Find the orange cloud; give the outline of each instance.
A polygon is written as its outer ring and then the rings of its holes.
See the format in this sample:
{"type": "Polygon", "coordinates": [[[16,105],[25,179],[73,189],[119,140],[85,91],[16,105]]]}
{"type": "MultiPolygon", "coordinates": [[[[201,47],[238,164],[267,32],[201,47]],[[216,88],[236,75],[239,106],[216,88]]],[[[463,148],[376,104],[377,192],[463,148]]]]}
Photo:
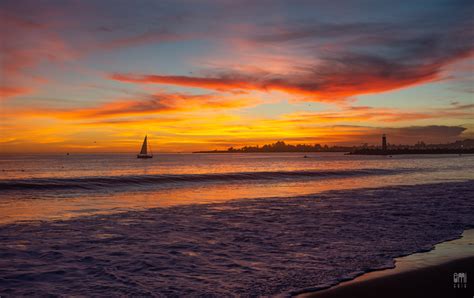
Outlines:
{"type": "Polygon", "coordinates": [[[2,46],[0,50],[0,58],[2,62],[0,65],[0,76],[2,76],[2,95],[10,97],[33,92],[38,82],[43,82],[46,80],[31,72],[36,66],[43,62],[62,62],[77,57],[78,53],[75,49],[69,46],[61,36],[46,24],[36,23],[25,18],[5,13],[0,15],[0,30],[2,46]]]}
{"type": "Polygon", "coordinates": [[[26,94],[31,92],[31,89],[23,87],[16,87],[0,86],[0,100],[3,99],[20,95],[26,94]]]}
{"type": "Polygon", "coordinates": [[[260,100],[247,97],[235,97],[229,98],[213,94],[197,95],[188,95],[176,93],[161,93],[135,99],[129,99],[119,100],[89,108],[70,109],[56,108],[40,109],[16,110],[12,113],[18,113],[27,114],[31,116],[42,116],[47,115],[55,118],[80,120],[91,119],[110,118],[128,116],[140,116],[162,114],[197,112],[235,109],[252,106],[258,104],[260,100]]]}
{"type": "MultiPolygon", "coordinates": [[[[276,119],[266,119],[233,113],[225,114],[226,108],[213,97],[199,96],[192,98],[181,95],[173,94],[159,103],[150,99],[134,100],[122,100],[85,109],[42,109],[19,111],[13,115],[15,122],[9,122],[11,126],[4,130],[7,143],[3,143],[3,150],[14,148],[25,148],[25,142],[38,149],[64,148],[64,150],[91,151],[130,151],[137,150],[137,142],[146,131],[151,137],[155,146],[161,150],[189,150],[225,149],[231,146],[257,145],[282,140],[292,143],[353,144],[365,142],[374,143],[379,141],[381,133],[387,133],[391,143],[411,143],[421,140],[432,142],[444,142],[459,138],[466,129],[460,126],[448,126],[430,127],[420,126],[408,129],[385,126],[386,119],[395,119],[395,115],[402,121],[415,118],[414,113],[400,110],[364,107],[351,107],[338,111],[331,111],[316,113],[296,113],[284,115],[276,119]],[[353,124],[362,122],[366,126],[357,126],[353,124]],[[350,125],[338,125],[345,122],[350,125]],[[38,142],[32,141],[32,135],[38,142]]],[[[419,120],[428,117],[442,117],[444,111],[468,114],[472,106],[468,105],[453,105],[453,106],[426,112],[419,120]]],[[[233,107],[250,102],[229,101],[225,106],[233,107]]]]}
{"type": "Polygon", "coordinates": [[[379,108],[363,106],[355,106],[344,109],[340,111],[335,111],[308,113],[309,112],[287,114],[282,121],[286,121],[305,124],[305,123],[322,124],[348,122],[393,122],[414,121],[428,119],[450,118],[463,119],[471,119],[474,115],[474,105],[460,105],[443,108],[427,109],[423,112],[414,111],[389,108],[379,108]]]}
{"type": "MultiPolygon", "coordinates": [[[[308,48],[315,49],[315,53],[298,52],[286,42],[295,40],[284,34],[283,39],[270,37],[270,45],[276,44],[287,50],[279,54],[273,53],[271,46],[264,42],[243,51],[249,56],[257,59],[248,61],[239,53],[238,59],[239,65],[235,68],[235,62],[227,56],[217,66],[210,56],[208,64],[216,68],[203,71],[204,75],[196,76],[189,76],[158,74],[134,74],[116,73],[109,75],[111,79],[123,82],[163,84],[208,89],[226,92],[271,91],[279,91],[294,95],[296,100],[327,102],[338,102],[357,95],[380,93],[443,79],[443,69],[453,63],[471,57],[474,51],[470,37],[465,35],[464,30],[453,29],[453,35],[418,36],[409,38],[399,35],[385,39],[383,34],[370,51],[360,51],[360,47],[369,46],[360,41],[354,41],[340,44],[335,41],[336,50],[319,50],[308,41],[308,48]],[[284,67],[272,67],[271,57],[285,58],[284,67]]],[[[332,34],[344,34],[350,26],[334,26],[332,34]]],[[[313,29],[303,33],[303,37],[326,31],[313,29]]],[[[366,28],[368,24],[363,24],[356,31],[366,28]]],[[[376,25],[372,30],[379,31],[376,25]]],[[[232,52],[233,48],[226,52],[232,52]]]]}
{"type": "Polygon", "coordinates": [[[323,65],[311,72],[306,72],[288,75],[281,75],[262,72],[249,73],[230,72],[207,77],[155,75],[112,74],[110,78],[117,81],[133,83],[144,83],[165,84],[189,87],[194,87],[226,92],[245,91],[280,91],[297,96],[303,100],[325,102],[341,101],[349,97],[365,94],[378,93],[432,81],[440,78],[440,70],[443,66],[456,60],[464,58],[467,54],[463,54],[443,61],[424,65],[406,65],[386,62],[362,57],[358,60],[350,63],[332,64],[323,65]]]}

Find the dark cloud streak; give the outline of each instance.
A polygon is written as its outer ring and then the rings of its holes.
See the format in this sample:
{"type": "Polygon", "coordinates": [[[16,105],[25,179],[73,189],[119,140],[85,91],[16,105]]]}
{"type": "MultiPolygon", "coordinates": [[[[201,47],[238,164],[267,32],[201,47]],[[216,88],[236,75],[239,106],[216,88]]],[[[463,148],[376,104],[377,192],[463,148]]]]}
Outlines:
{"type": "Polygon", "coordinates": [[[251,90],[270,91],[275,90],[303,96],[304,100],[321,101],[325,102],[338,101],[357,95],[383,92],[442,79],[441,73],[446,66],[452,63],[471,56],[474,52],[473,18],[468,18],[456,7],[455,13],[440,20],[424,16],[405,23],[360,22],[356,23],[327,23],[277,24],[263,26],[246,41],[257,47],[264,47],[268,44],[284,47],[295,46],[310,51],[303,54],[306,66],[301,68],[295,63],[293,72],[258,71],[260,72],[228,70],[210,70],[206,76],[179,76],[162,74],[144,75],[113,74],[112,78],[120,81],[165,84],[202,88],[223,91],[247,91],[251,90]]]}

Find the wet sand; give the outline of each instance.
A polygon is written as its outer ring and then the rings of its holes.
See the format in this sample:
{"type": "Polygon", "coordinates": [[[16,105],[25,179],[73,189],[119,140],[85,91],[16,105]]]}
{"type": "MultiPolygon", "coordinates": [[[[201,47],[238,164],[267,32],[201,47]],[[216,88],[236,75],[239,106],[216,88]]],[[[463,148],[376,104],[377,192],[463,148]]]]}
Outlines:
{"type": "Polygon", "coordinates": [[[438,265],[392,275],[339,286],[304,296],[317,298],[330,297],[431,297],[473,297],[474,293],[474,284],[470,280],[474,273],[474,257],[461,259],[438,265]],[[467,273],[468,279],[467,288],[454,288],[453,275],[456,272],[463,272],[467,273]]]}
{"type": "Polygon", "coordinates": [[[331,288],[311,293],[300,295],[302,297],[313,297],[317,298],[332,297],[474,297],[474,284],[472,280],[474,276],[474,230],[464,231],[463,238],[438,244],[433,251],[406,256],[397,259],[395,268],[391,269],[370,272],[331,288]],[[454,283],[454,273],[465,273],[467,277],[467,282],[454,283]]]}

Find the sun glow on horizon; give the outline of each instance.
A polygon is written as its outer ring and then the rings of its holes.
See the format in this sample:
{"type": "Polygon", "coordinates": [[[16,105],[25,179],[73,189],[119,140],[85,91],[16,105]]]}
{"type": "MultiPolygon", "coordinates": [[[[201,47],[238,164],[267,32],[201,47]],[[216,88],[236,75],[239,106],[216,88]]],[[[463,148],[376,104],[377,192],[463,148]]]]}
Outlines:
{"type": "Polygon", "coordinates": [[[390,133],[392,142],[410,144],[420,141],[444,143],[474,137],[473,46],[472,19],[463,5],[446,6],[435,2],[429,13],[416,4],[405,4],[397,8],[357,11],[351,2],[342,3],[340,8],[322,4],[302,3],[297,6],[290,2],[231,4],[210,0],[180,6],[174,2],[146,3],[132,7],[104,1],[66,2],[61,3],[20,1],[24,4],[4,0],[0,5],[1,47],[0,114],[0,152],[135,152],[145,134],[149,135],[152,143],[160,152],[184,152],[266,144],[281,140],[291,144],[346,144],[375,143],[383,132],[390,133]],[[341,9],[351,12],[344,20],[338,18],[341,9]]]}

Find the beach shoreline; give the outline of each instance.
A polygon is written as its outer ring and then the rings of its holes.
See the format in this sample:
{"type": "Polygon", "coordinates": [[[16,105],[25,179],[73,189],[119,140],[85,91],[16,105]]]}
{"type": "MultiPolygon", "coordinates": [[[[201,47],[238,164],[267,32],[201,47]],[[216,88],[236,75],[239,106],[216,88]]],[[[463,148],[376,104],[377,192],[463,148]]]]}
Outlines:
{"type": "Polygon", "coordinates": [[[474,261],[474,257],[467,257],[438,265],[428,266],[428,267],[372,279],[344,285],[339,285],[328,289],[306,294],[300,296],[305,297],[323,298],[328,297],[402,297],[472,297],[474,292],[472,286],[468,283],[466,288],[454,288],[453,275],[455,273],[462,272],[467,273],[467,276],[473,276],[474,261]]]}
{"type": "Polygon", "coordinates": [[[464,273],[468,276],[474,276],[474,229],[464,231],[460,238],[445,241],[438,244],[430,251],[416,253],[394,259],[396,264],[393,268],[371,271],[358,276],[354,279],[348,280],[327,288],[302,293],[296,296],[301,298],[348,297],[465,297],[474,297],[474,288],[466,277],[466,282],[459,280],[455,283],[454,274],[464,273]]]}

